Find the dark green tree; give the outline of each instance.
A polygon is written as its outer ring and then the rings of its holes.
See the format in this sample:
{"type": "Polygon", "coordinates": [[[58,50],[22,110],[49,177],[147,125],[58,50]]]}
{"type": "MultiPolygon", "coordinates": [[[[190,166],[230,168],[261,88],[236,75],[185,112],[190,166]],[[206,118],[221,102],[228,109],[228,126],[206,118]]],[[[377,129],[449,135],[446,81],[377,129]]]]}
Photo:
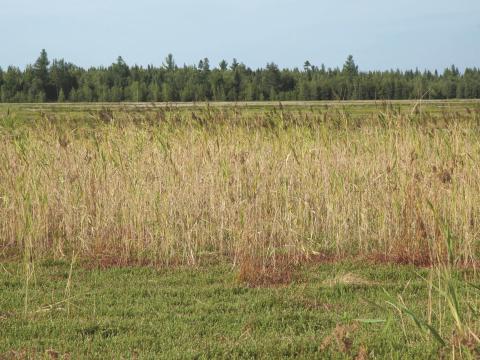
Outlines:
{"type": "Polygon", "coordinates": [[[266,67],[253,70],[234,59],[230,66],[223,60],[216,69],[211,67],[208,58],[203,59],[196,65],[177,66],[171,54],[167,56],[162,66],[128,66],[121,57],[108,67],[95,67],[84,69],[67,62],[62,59],[49,61],[46,51],[42,51],[33,65],[28,65],[22,70],[12,66],[0,71],[0,102],[40,101],[193,101],[208,100],[206,101],[279,100],[385,99],[452,98],[480,98],[480,70],[476,68],[467,68],[462,72],[454,65],[442,71],[397,70],[360,72],[352,56],[348,57],[342,68],[315,67],[307,60],[301,68],[281,69],[274,63],[268,63],[266,67]]]}
{"type": "Polygon", "coordinates": [[[345,63],[344,63],[342,72],[349,77],[353,77],[358,75],[358,67],[355,63],[352,55],[349,55],[345,63]]]}
{"type": "Polygon", "coordinates": [[[176,65],[172,54],[168,54],[163,65],[165,69],[166,69],[169,71],[173,71],[176,69],[176,65]]]}

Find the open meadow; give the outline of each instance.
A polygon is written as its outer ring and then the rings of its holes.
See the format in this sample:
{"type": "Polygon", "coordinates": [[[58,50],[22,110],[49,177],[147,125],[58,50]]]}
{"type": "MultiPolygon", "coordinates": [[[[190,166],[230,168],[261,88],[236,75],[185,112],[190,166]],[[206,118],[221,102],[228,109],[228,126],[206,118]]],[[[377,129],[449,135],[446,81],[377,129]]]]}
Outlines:
{"type": "Polygon", "coordinates": [[[480,251],[480,101],[382,101],[188,104],[0,104],[0,358],[256,358],[289,357],[318,358],[478,358],[480,354],[480,279],[477,273],[480,251]]]}

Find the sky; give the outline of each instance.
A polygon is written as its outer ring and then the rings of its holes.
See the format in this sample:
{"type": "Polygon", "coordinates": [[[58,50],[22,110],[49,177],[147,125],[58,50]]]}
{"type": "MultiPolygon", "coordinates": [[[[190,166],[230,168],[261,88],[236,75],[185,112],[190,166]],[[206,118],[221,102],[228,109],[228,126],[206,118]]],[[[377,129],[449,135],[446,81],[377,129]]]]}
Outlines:
{"type": "Polygon", "coordinates": [[[168,52],[173,54],[178,65],[195,64],[202,58],[208,57],[212,66],[225,59],[230,63],[233,57],[253,68],[262,67],[268,62],[274,62],[283,68],[302,67],[306,59],[317,66],[340,67],[351,53],[361,70],[410,69],[443,69],[454,63],[460,68],[480,66],[480,0],[240,0],[134,0],[0,0],[0,68],[15,65],[23,68],[37,58],[42,48],[46,49],[50,59],[61,58],[84,67],[110,65],[120,54],[129,65],[161,65],[168,52]]]}

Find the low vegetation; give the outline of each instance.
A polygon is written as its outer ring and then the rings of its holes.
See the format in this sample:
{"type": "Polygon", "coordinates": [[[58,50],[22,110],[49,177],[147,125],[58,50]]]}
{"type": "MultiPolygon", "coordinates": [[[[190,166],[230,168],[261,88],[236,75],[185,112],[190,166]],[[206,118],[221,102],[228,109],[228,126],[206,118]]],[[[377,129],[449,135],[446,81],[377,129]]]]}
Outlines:
{"type": "MultiPolygon", "coordinates": [[[[452,280],[456,290],[464,333],[460,332],[443,297],[424,280],[434,274],[428,270],[407,266],[366,264],[362,262],[340,262],[333,264],[314,264],[296,269],[293,283],[287,286],[282,285],[253,287],[246,286],[228,266],[215,266],[157,270],[150,268],[113,268],[97,270],[82,262],[75,262],[71,272],[71,259],[41,261],[36,265],[35,280],[31,282],[27,307],[24,302],[25,288],[24,268],[17,263],[5,263],[0,269],[0,358],[11,359],[43,358],[47,359],[106,358],[317,358],[358,359],[381,358],[477,358],[480,350],[477,340],[467,332],[479,332],[478,311],[480,293],[465,283],[477,278],[470,270],[455,274],[452,280]],[[438,338],[432,335],[427,325],[437,332],[438,338]],[[419,329],[410,313],[422,324],[419,329]],[[469,304],[477,308],[469,310],[469,304]]],[[[434,275],[432,285],[437,286],[437,279],[434,275]]]]}
{"type": "Polygon", "coordinates": [[[113,106],[0,106],[0,289],[0,352],[5,357],[159,357],[221,357],[314,356],[320,353],[338,358],[399,357],[444,357],[476,358],[479,353],[480,284],[476,272],[479,252],[480,178],[480,106],[478,102],[409,103],[312,103],[307,106],[293,103],[250,106],[173,105],[113,106]]]}

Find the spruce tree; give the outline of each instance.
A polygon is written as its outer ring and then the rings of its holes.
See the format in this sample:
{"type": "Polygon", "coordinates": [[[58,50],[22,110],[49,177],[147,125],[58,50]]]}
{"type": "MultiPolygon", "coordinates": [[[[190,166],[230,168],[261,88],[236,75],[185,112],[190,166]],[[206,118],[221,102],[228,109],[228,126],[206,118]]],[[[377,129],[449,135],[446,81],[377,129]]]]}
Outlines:
{"type": "Polygon", "coordinates": [[[63,89],[60,89],[59,95],[58,98],[58,102],[64,102],[65,100],[65,95],[63,89]]]}
{"type": "Polygon", "coordinates": [[[348,76],[350,78],[358,75],[358,67],[355,63],[352,55],[349,55],[343,67],[343,68],[342,72],[348,76]]]}

